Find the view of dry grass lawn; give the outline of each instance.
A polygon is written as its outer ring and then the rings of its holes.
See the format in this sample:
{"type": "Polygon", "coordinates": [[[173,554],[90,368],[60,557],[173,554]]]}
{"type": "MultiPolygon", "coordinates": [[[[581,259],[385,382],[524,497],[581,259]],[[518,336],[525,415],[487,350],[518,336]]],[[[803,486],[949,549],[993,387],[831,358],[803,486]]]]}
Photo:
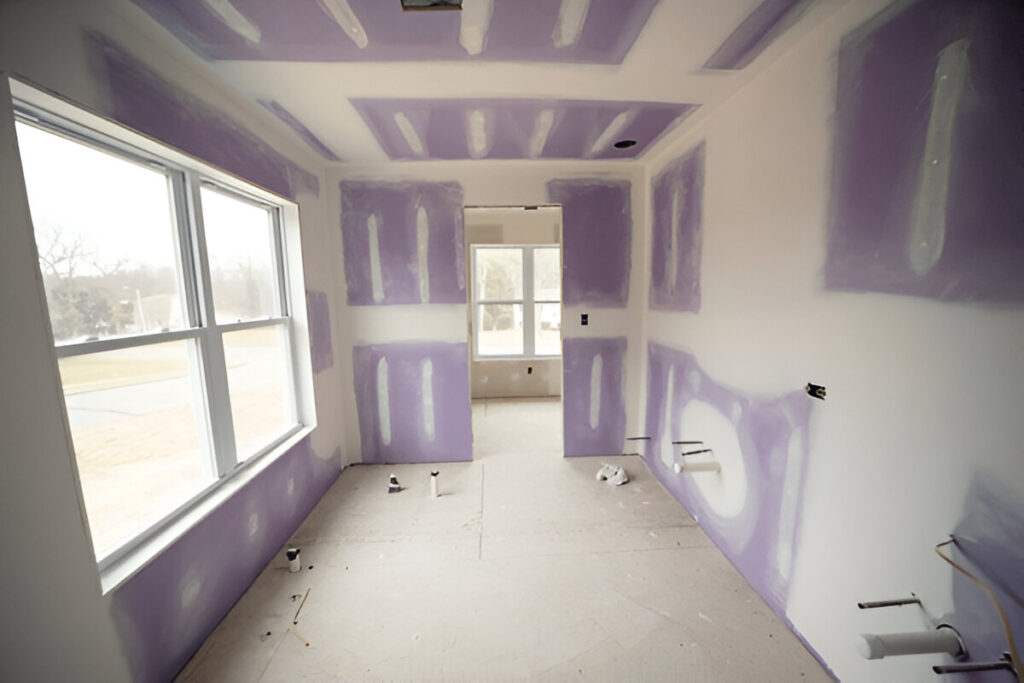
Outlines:
{"type": "MultiPolygon", "coordinates": [[[[189,366],[187,341],[169,343],[62,359],[60,364],[81,483],[97,556],[103,556],[157,521],[158,517],[186,502],[214,481],[213,468],[202,452],[200,434],[205,433],[201,408],[197,410],[189,366]]],[[[261,328],[225,335],[233,418],[240,459],[250,456],[290,426],[290,411],[285,410],[284,369],[278,328],[261,328]]]]}

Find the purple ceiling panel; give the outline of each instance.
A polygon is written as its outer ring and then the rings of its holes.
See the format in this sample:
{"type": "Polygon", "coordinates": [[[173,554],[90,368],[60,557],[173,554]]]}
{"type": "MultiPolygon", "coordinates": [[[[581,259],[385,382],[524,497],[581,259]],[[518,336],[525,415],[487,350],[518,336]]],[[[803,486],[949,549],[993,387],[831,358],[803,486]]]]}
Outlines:
{"type": "MultiPolygon", "coordinates": [[[[626,108],[621,105],[583,102],[571,102],[563,105],[557,115],[557,121],[544,149],[543,156],[549,158],[586,158],[591,156],[592,147],[601,135],[626,108]]],[[[638,145],[623,153],[608,145],[613,152],[618,152],[621,156],[635,157],[638,145]]]]}
{"type": "Polygon", "coordinates": [[[709,69],[726,69],[735,70],[744,68],[760,55],[778,37],[796,21],[809,4],[809,0],[765,0],[750,13],[736,28],[717,49],[703,66],[709,69]]]}
{"type": "Polygon", "coordinates": [[[560,22],[560,15],[570,19],[575,2],[568,0],[564,5],[556,0],[496,0],[479,49],[473,55],[461,42],[463,16],[472,21],[473,12],[404,12],[397,0],[332,0],[289,2],[275,0],[133,0],[142,9],[203,57],[210,59],[343,62],[354,61],[417,61],[484,60],[620,64],[632,47],[659,0],[591,0],[580,5],[579,21],[560,22]]]}
{"type": "Polygon", "coordinates": [[[384,151],[393,160],[482,159],[634,159],[641,155],[654,143],[696,109],[699,105],[680,103],[623,102],[511,99],[458,99],[436,100],[400,99],[352,99],[352,103],[375,135],[384,151]],[[637,145],[619,150],[613,143],[623,139],[633,140],[637,145]]]}
{"type": "Polygon", "coordinates": [[[150,69],[129,52],[99,33],[88,33],[87,38],[98,76],[105,79],[109,97],[106,113],[122,124],[271,191],[294,200],[303,189],[319,196],[320,189],[318,177],[302,168],[269,146],[259,137],[225,114],[168,81],[150,69]]]}
{"type": "Polygon", "coordinates": [[[306,126],[288,110],[275,100],[258,99],[258,102],[271,112],[278,118],[287,125],[315,151],[327,160],[338,162],[341,159],[306,126]]]}

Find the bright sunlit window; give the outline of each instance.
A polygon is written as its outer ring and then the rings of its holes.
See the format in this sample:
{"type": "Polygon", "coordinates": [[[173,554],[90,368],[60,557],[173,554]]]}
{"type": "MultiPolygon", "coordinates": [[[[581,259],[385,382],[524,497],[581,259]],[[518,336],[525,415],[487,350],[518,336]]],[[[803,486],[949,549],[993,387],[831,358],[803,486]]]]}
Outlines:
{"type": "Polygon", "coordinates": [[[477,358],[518,358],[555,357],[561,355],[561,264],[559,247],[547,245],[508,246],[474,245],[472,249],[475,354],[477,358]]]}
{"type": "Polygon", "coordinates": [[[300,429],[297,404],[281,205],[239,182],[215,182],[195,168],[180,165],[59,118],[27,108],[18,112],[17,136],[84,504],[95,551],[101,567],[130,550],[141,538],[204,495],[240,467],[267,452],[300,429]]]}

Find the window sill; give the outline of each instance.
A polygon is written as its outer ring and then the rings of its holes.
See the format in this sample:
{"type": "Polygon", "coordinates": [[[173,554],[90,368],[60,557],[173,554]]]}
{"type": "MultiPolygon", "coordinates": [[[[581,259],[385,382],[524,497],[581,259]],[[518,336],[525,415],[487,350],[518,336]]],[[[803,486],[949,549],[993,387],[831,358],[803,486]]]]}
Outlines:
{"type": "Polygon", "coordinates": [[[251,482],[286,452],[295,446],[313,431],[314,426],[303,426],[271,450],[256,458],[233,474],[217,483],[191,506],[156,529],[129,551],[99,571],[101,593],[105,595],[115,590],[132,577],[251,482]]]}

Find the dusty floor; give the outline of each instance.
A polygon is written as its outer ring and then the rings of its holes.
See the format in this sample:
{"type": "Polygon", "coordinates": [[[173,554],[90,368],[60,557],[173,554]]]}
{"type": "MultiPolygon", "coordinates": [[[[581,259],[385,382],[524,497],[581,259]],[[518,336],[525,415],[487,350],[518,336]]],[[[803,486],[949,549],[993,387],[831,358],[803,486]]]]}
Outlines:
{"type": "Polygon", "coordinates": [[[182,681],[421,680],[772,681],[829,681],[829,677],[635,457],[605,458],[626,467],[633,481],[617,489],[594,480],[602,459],[562,459],[559,402],[489,401],[474,403],[475,463],[439,466],[442,498],[429,499],[429,465],[360,466],[347,469],[295,535],[304,561],[301,573],[289,574],[283,556],[272,562],[182,672],[182,681]],[[394,472],[407,490],[391,496],[386,493],[388,473],[394,472]]]}

